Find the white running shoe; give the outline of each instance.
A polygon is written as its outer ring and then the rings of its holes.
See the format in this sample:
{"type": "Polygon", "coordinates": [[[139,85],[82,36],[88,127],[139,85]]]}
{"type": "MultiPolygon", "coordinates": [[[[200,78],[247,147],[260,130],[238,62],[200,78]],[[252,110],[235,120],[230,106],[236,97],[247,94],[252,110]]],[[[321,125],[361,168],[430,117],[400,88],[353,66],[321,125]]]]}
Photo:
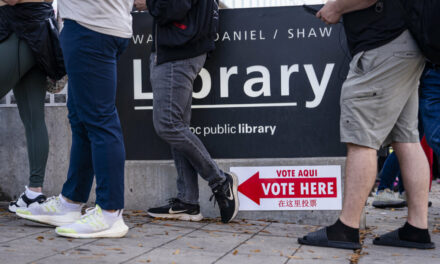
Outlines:
{"type": "Polygon", "coordinates": [[[85,214],[78,220],[74,223],[56,228],[55,232],[61,236],[76,238],[119,238],[125,236],[129,229],[127,225],[124,222],[122,215],[122,210],[120,210],[113,216],[104,215],[99,205],[96,205],[96,207],[87,209],[85,214]]]}
{"type": "Polygon", "coordinates": [[[60,226],[70,224],[81,218],[81,213],[82,205],[75,206],[74,208],[70,208],[64,205],[59,196],[54,196],[49,198],[44,202],[40,204],[36,203],[31,204],[28,208],[20,208],[16,210],[16,215],[22,218],[36,222],[56,226],[60,226]]]}
{"type": "Polygon", "coordinates": [[[33,199],[30,199],[26,194],[26,190],[27,192],[28,188],[26,185],[25,187],[25,192],[24,192],[18,197],[16,201],[11,201],[8,207],[8,210],[13,213],[16,213],[16,210],[20,208],[20,209],[24,209],[28,207],[34,203],[42,204],[45,200],[46,202],[46,196],[42,194],[37,196],[33,199]]]}

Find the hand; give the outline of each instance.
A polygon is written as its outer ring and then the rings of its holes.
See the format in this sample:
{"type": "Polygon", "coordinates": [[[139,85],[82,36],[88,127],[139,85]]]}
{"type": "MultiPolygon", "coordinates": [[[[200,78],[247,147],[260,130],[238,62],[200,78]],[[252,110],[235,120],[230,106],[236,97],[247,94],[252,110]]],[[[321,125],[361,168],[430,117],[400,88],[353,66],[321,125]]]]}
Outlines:
{"type": "Polygon", "coordinates": [[[143,11],[147,9],[146,2],[146,0],[135,0],[134,3],[134,5],[138,11],[143,11]]]}
{"type": "Polygon", "coordinates": [[[329,0],[324,6],[316,15],[316,17],[320,19],[327,24],[335,24],[339,22],[343,13],[341,12],[337,1],[335,0],[329,0]]]}
{"type": "Polygon", "coordinates": [[[12,6],[18,3],[20,1],[18,0],[1,0],[7,4],[12,6]]]}

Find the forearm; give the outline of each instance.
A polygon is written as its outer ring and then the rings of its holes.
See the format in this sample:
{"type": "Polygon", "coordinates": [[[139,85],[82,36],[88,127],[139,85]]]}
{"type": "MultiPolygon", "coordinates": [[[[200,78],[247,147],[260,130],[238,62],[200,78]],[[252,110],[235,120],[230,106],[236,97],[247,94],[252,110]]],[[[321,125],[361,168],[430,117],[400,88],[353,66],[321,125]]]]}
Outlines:
{"type": "Polygon", "coordinates": [[[18,3],[20,1],[18,0],[2,0],[2,2],[7,4],[10,5],[14,5],[18,3]]]}
{"type": "Polygon", "coordinates": [[[344,14],[355,11],[367,8],[371,6],[377,2],[377,0],[328,0],[331,1],[335,1],[336,7],[339,13],[344,14]]]}

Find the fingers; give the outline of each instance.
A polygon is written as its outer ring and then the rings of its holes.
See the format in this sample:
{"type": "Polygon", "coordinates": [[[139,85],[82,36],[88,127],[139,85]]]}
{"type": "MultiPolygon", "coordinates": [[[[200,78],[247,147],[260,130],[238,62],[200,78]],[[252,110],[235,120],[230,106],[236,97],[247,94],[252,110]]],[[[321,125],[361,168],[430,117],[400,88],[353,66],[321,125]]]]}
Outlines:
{"type": "Polygon", "coordinates": [[[321,10],[317,12],[316,17],[319,19],[321,19],[322,15],[322,10],[321,12],[322,8],[321,10]]]}

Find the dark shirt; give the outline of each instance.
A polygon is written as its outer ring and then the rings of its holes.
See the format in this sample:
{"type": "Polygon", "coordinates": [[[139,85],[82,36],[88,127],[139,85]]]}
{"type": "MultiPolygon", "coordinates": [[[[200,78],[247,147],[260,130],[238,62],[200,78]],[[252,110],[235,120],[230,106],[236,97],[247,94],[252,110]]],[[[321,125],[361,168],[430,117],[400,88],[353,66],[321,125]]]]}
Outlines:
{"type": "Polygon", "coordinates": [[[406,28],[404,18],[403,10],[400,4],[399,0],[379,0],[376,4],[366,9],[360,10],[343,15],[344,26],[350,51],[352,55],[354,55],[359,52],[377,48],[386,44],[397,38],[406,28]]]}

